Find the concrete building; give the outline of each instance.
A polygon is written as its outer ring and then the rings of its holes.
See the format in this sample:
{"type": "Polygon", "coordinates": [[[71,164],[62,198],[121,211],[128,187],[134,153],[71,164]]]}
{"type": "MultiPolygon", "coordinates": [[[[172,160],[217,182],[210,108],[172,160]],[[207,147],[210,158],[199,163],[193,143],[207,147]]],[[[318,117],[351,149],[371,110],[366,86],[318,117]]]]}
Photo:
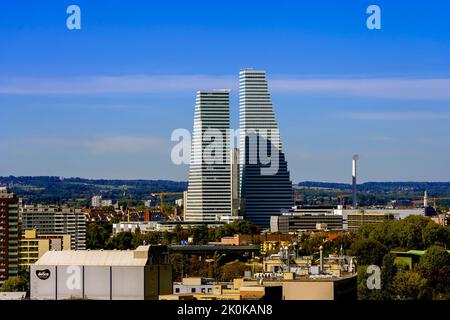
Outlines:
{"type": "Polygon", "coordinates": [[[270,231],[273,233],[279,232],[284,234],[302,231],[317,230],[325,229],[330,230],[338,230],[343,229],[343,219],[342,215],[333,214],[334,209],[329,207],[298,207],[292,212],[283,214],[279,216],[272,216],[270,222],[270,231]]]}
{"type": "Polygon", "coordinates": [[[86,249],[86,218],[81,209],[78,209],[61,206],[28,205],[27,205],[21,208],[22,224],[24,230],[35,229],[39,235],[69,234],[71,238],[71,250],[82,250],[86,249]]]}
{"type": "Polygon", "coordinates": [[[106,207],[110,207],[114,205],[113,201],[109,199],[102,199],[102,196],[100,195],[96,196],[93,196],[91,200],[91,207],[95,208],[106,207]]]}
{"type": "Polygon", "coordinates": [[[19,266],[27,267],[33,264],[40,258],[48,251],[52,250],[56,251],[67,250],[71,250],[71,246],[70,235],[66,234],[54,235],[38,235],[35,229],[31,230],[25,230],[19,242],[19,266]]]}
{"type": "Polygon", "coordinates": [[[191,156],[185,221],[199,222],[204,221],[217,221],[220,216],[231,215],[232,211],[231,186],[230,141],[229,90],[214,90],[212,91],[201,91],[197,92],[194,120],[191,156]]]}
{"type": "Polygon", "coordinates": [[[235,281],[227,283],[209,282],[205,279],[197,278],[185,278],[182,283],[174,283],[174,294],[168,295],[162,295],[158,298],[161,300],[230,300],[256,300],[277,301],[282,299],[282,288],[281,286],[253,284],[243,285],[242,279],[236,279],[235,281]]]}
{"type": "Polygon", "coordinates": [[[377,220],[376,217],[382,215],[393,216],[395,220],[400,220],[412,215],[424,216],[429,215],[430,208],[365,208],[351,209],[347,209],[342,206],[338,206],[337,209],[333,209],[333,213],[337,215],[341,215],[343,220],[343,229],[349,229],[348,216],[353,214],[351,219],[353,220],[352,225],[353,230],[354,228],[355,219],[357,219],[358,215],[364,215],[366,216],[375,215],[373,221],[377,220]]]}
{"type": "Polygon", "coordinates": [[[198,277],[194,277],[190,278],[183,278],[181,282],[173,282],[173,294],[191,294],[204,293],[211,294],[213,291],[214,284],[212,281],[208,281],[208,279],[198,277]]]}
{"type": "Polygon", "coordinates": [[[59,300],[76,299],[99,300],[133,300],[156,299],[161,295],[172,293],[172,267],[169,263],[166,246],[141,246],[134,250],[94,250],[72,251],[49,251],[34,264],[30,268],[30,299],[45,300],[59,300]]]}
{"type": "Polygon", "coordinates": [[[17,196],[9,191],[6,187],[0,187],[0,284],[1,284],[10,277],[17,276],[18,274],[18,266],[19,262],[18,258],[19,248],[19,236],[20,232],[19,227],[19,200],[17,196]]]}
{"type": "Polygon", "coordinates": [[[97,208],[95,207],[101,207],[102,196],[93,196],[91,200],[91,207],[97,208]]]}
{"type": "MultiPolygon", "coordinates": [[[[357,279],[356,275],[349,275],[349,276],[337,278],[335,277],[308,277],[289,279],[267,279],[263,281],[264,286],[268,287],[273,286],[282,286],[282,299],[285,300],[357,300],[357,279]]],[[[258,281],[254,280],[243,280],[243,286],[249,286],[258,284],[258,281]]]]}
{"type": "Polygon", "coordinates": [[[157,222],[153,221],[132,221],[128,222],[120,222],[116,224],[113,224],[113,235],[116,235],[121,232],[130,232],[134,233],[138,229],[139,229],[141,233],[151,232],[152,231],[156,231],[157,229],[157,222]]]}
{"type": "Polygon", "coordinates": [[[268,87],[265,71],[258,71],[250,69],[240,71],[240,129],[241,197],[241,211],[245,219],[262,228],[270,228],[270,218],[291,209],[294,204],[292,183],[281,141],[279,129],[272,106],[271,96],[268,87]]]}
{"type": "Polygon", "coordinates": [[[348,223],[348,231],[357,231],[362,225],[369,224],[373,224],[380,223],[391,220],[395,220],[395,214],[390,212],[378,212],[374,213],[361,211],[357,213],[349,213],[347,217],[348,223]]]}

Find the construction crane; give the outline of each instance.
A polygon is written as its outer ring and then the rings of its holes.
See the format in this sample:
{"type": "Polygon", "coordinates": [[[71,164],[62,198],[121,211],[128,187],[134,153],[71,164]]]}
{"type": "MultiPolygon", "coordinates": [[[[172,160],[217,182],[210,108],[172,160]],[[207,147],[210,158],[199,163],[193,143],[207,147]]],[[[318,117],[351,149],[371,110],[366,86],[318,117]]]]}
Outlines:
{"type": "Polygon", "coordinates": [[[159,206],[161,214],[162,214],[168,218],[169,218],[169,215],[164,212],[164,198],[165,196],[178,195],[182,195],[185,193],[183,192],[158,192],[160,193],[155,193],[149,194],[153,197],[159,197],[160,199],[160,204],[159,206]]]}

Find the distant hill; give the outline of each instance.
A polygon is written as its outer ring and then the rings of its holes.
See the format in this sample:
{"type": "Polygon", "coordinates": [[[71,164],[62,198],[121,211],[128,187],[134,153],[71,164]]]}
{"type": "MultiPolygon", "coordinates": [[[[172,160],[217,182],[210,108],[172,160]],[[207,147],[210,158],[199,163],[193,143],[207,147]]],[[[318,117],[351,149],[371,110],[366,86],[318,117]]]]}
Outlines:
{"type": "MultiPolygon", "coordinates": [[[[23,177],[8,176],[10,177],[0,177],[0,186],[9,186],[13,192],[22,197],[27,204],[60,204],[65,203],[83,206],[89,204],[93,195],[101,195],[106,199],[112,199],[126,204],[135,205],[142,204],[142,200],[150,199],[149,194],[163,191],[170,192],[178,192],[187,190],[187,181],[155,180],[118,180],[71,178],[64,178],[48,176],[34,177],[27,176],[23,177]]],[[[394,199],[420,199],[426,189],[430,196],[441,197],[450,197],[450,182],[368,182],[358,185],[358,193],[362,203],[369,204],[383,204],[394,199]]],[[[314,204],[317,199],[335,197],[343,191],[347,192],[351,190],[351,184],[306,181],[298,183],[298,187],[305,190],[301,193],[314,204]]]]}
{"type": "MultiPolygon", "coordinates": [[[[358,184],[358,191],[361,192],[394,192],[403,191],[422,192],[427,191],[430,193],[434,193],[438,194],[445,193],[450,193],[450,182],[366,182],[368,183],[358,184]]],[[[319,182],[306,181],[298,183],[298,187],[321,188],[343,190],[351,190],[352,187],[351,184],[319,182]]]]}
{"type": "Polygon", "coordinates": [[[101,195],[106,199],[122,200],[126,202],[127,199],[136,200],[143,200],[148,199],[150,193],[160,192],[164,191],[169,192],[179,192],[187,189],[187,182],[181,182],[165,180],[118,180],[71,178],[63,178],[47,176],[35,177],[18,177],[11,176],[7,177],[0,177],[0,185],[7,186],[15,193],[24,198],[26,203],[42,203],[46,204],[73,203],[78,203],[82,205],[88,204],[92,196],[97,195],[101,195]]]}

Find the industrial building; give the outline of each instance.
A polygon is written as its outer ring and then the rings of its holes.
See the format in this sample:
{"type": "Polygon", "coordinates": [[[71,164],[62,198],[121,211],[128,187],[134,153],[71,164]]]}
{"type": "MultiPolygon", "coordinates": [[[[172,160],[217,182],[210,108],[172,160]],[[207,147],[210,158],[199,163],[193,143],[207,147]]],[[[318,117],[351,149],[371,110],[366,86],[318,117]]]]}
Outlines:
{"type": "Polygon", "coordinates": [[[160,246],[141,246],[134,250],[88,250],[66,251],[49,251],[30,267],[30,295],[31,299],[45,300],[43,299],[56,300],[78,299],[95,300],[134,300],[157,299],[159,295],[172,293],[172,267],[169,263],[167,247],[160,246]]]}
{"type": "Polygon", "coordinates": [[[9,191],[6,187],[0,187],[0,284],[1,284],[10,277],[17,276],[18,274],[19,231],[19,200],[17,196],[9,191]]]}
{"type": "Polygon", "coordinates": [[[39,235],[69,234],[71,238],[71,250],[82,250],[86,249],[86,218],[82,210],[63,206],[29,205],[21,207],[22,227],[24,230],[35,229],[39,235]]]}

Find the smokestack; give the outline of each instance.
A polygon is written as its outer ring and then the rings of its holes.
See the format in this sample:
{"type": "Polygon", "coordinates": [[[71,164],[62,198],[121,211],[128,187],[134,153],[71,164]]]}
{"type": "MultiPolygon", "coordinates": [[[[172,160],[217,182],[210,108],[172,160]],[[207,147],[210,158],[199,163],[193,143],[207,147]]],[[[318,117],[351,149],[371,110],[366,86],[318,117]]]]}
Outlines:
{"type": "Polygon", "coordinates": [[[359,155],[355,155],[353,156],[352,165],[352,205],[355,209],[357,206],[357,180],[356,176],[357,168],[357,160],[359,160],[359,155]]]}

